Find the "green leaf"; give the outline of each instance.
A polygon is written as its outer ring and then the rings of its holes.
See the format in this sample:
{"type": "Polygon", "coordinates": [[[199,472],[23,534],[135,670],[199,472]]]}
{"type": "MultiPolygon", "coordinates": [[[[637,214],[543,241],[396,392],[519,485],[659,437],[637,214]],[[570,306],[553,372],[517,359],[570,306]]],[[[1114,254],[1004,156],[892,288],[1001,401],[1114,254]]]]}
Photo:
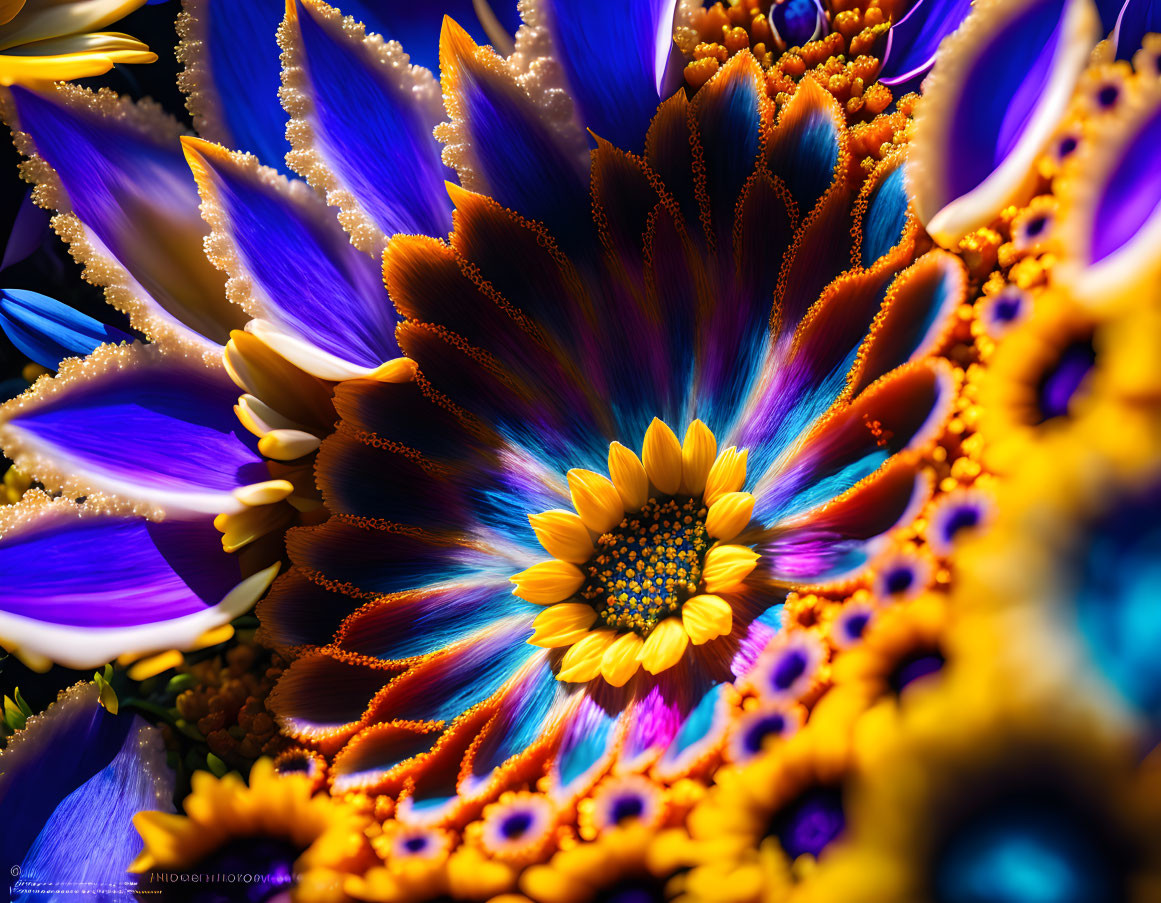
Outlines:
{"type": "Polygon", "coordinates": [[[21,694],[18,687],[14,689],[14,699],[23,714],[27,717],[31,717],[33,713],[32,709],[24,699],[21,694]]]}
{"type": "Polygon", "coordinates": [[[206,754],[206,762],[209,769],[216,777],[221,778],[229,771],[228,767],[224,761],[211,752],[206,754]]]}
{"type": "Polygon", "coordinates": [[[119,702],[116,692],[110,684],[102,680],[100,687],[99,701],[110,713],[114,715],[118,714],[119,708],[119,702]]]}
{"type": "Polygon", "coordinates": [[[15,702],[6,695],[3,699],[4,715],[4,719],[8,726],[15,731],[23,729],[26,723],[26,717],[15,702]]]}

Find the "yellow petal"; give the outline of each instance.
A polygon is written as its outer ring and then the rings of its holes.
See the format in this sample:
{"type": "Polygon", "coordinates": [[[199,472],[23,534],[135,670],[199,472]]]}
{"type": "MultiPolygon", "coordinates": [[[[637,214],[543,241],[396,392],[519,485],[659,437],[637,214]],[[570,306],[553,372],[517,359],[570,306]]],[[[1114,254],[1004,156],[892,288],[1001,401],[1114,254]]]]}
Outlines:
{"type": "Polygon", "coordinates": [[[570,647],[563,657],[557,679],[561,681],[583,682],[593,679],[600,674],[603,655],[616,637],[615,631],[606,629],[589,632],[570,647]]]}
{"type": "Polygon", "coordinates": [[[648,476],[640,460],[634,452],[617,441],[610,445],[608,460],[610,476],[621,498],[626,511],[638,511],[648,500],[648,476]]]}
{"type": "Polygon", "coordinates": [[[743,492],[731,492],[720,496],[708,509],[706,520],[706,528],[709,535],[715,539],[726,540],[732,539],[742,531],[751,519],[756,499],[752,494],[743,492]]]}
{"type": "Polygon", "coordinates": [[[527,601],[539,604],[549,604],[563,601],[576,593],[581,587],[584,581],[584,574],[573,564],[553,559],[539,563],[511,577],[510,581],[515,584],[514,594],[527,601]]]}
{"type": "Polygon", "coordinates": [[[644,669],[652,674],[657,674],[675,665],[681,658],[689,644],[689,637],[682,625],[682,619],[675,617],[670,617],[657,624],[644,642],[640,651],[639,658],[644,669]]]}
{"type": "Polygon", "coordinates": [[[116,50],[115,51],[66,54],[50,56],[20,56],[12,54],[0,54],[0,85],[27,84],[35,85],[43,82],[90,77],[106,73],[117,63],[152,63],[158,58],[152,52],[116,50]]]}
{"type": "Polygon", "coordinates": [[[298,459],[312,453],[320,447],[320,438],[308,432],[292,429],[275,429],[261,438],[258,444],[259,451],[267,457],[281,461],[289,461],[298,459]]]}
{"type": "Polygon", "coordinates": [[[710,469],[706,482],[703,498],[705,504],[711,505],[726,493],[741,491],[744,484],[748,452],[744,450],[740,452],[732,445],[719,455],[710,469]]]}
{"type": "Polygon", "coordinates": [[[585,636],[597,618],[597,611],[586,603],[562,603],[551,606],[540,613],[534,621],[534,634],[527,642],[532,645],[548,648],[552,648],[571,645],[585,636]]]}
{"type": "Polygon", "coordinates": [[[139,661],[129,668],[127,673],[131,680],[142,681],[168,670],[178,667],[183,663],[184,659],[181,653],[177,650],[170,650],[139,661]]]}
{"type": "Polygon", "coordinates": [[[602,657],[600,671],[605,680],[614,687],[621,687],[632,677],[639,667],[639,657],[643,642],[642,638],[633,631],[619,635],[606,649],[602,657]]]}
{"type": "Polygon", "coordinates": [[[700,420],[694,420],[687,429],[682,448],[682,491],[690,495],[700,495],[704,489],[708,474],[717,454],[717,444],[713,432],[700,420]]]}
{"type": "Polygon", "coordinates": [[[234,489],[233,496],[244,505],[251,506],[270,505],[285,499],[294,491],[294,485],[288,481],[280,479],[251,484],[234,489]]]}
{"type": "Polygon", "coordinates": [[[645,432],[642,455],[645,469],[652,483],[662,494],[671,495],[676,494],[680,488],[682,472],[682,452],[681,445],[670,427],[655,417],[645,432]]]}
{"type": "Polygon", "coordinates": [[[732,630],[732,609],[728,602],[716,595],[704,594],[687,599],[682,608],[682,621],[685,631],[694,645],[700,645],[718,637],[726,635],[732,630]]]}
{"type": "Polygon", "coordinates": [[[611,481],[602,475],[584,469],[573,469],[568,472],[567,477],[573,504],[581,519],[588,528],[596,533],[606,533],[621,521],[624,515],[624,508],[617,490],[611,481]]]}
{"type": "Polygon", "coordinates": [[[582,564],[588,561],[595,553],[588,529],[578,515],[573,512],[562,510],[551,510],[546,512],[529,516],[529,521],[539,542],[546,551],[555,558],[577,564],[582,564]]]}
{"type": "Polygon", "coordinates": [[[754,568],[759,558],[759,554],[747,547],[734,545],[718,545],[711,548],[706,555],[702,574],[705,587],[708,593],[718,593],[736,588],[754,568]]]}

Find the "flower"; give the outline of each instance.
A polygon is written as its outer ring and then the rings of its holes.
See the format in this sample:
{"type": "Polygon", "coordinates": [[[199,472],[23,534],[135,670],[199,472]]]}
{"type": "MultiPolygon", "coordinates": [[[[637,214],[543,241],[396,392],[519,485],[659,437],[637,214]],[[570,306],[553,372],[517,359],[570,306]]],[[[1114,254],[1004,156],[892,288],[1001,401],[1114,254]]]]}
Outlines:
{"type": "Polygon", "coordinates": [[[128,35],[98,30],[115,22],[144,4],[145,0],[99,0],[95,3],[82,0],[12,0],[0,7],[0,85],[33,84],[101,75],[119,63],[152,63],[158,58],[147,46],[128,35]]]}
{"type": "Polygon", "coordinates": [[[203,875],[260,874],[268,893],[294,888],[299,899],[335,899],[345,873],[365,869],[370,851],[364,832],[366,820],[347,805],[326,795],[312,796],[310,779],[300,774],[278,775],[270,759],[259,759],[252,768],[248,787],[235,772],[219,779],[206,772],[196,772],[192,778],[193,792],[183,803],[184,815],[142,810],[132,819],[145,844],[144,849],[129,869],[142,875],[154,871],[170,873],[193,872],[203,875]]]}
{"type": "MultiPolygon", "coordinates": [[[[14,92],[18,139],[65,233],[152,344],[101,349],[7,406],[0,432],[16,463],[50,489],[85,496],[91,546],[113,533],[140,550],[134,568],[107,561],[105,583],[173,587],[141,635],[143,610],[89,603],[90,630],[66,622],[49,645],[23,620],[0,625],[14,647],[81,663],[126,643],[188,645],[194,623],[207,629],[246,608],[273,577],[283,533],[292,568],[261,607],[264,637],[298,655],[271,698],[283,732],[333,756],[333,787],[401,795],[401,817],[444,818],[548,757],[554,797],[580,794],[614,757],[678,777],[720,740],[722,687],[749,668],[775,629],[786,588],[859,581],[893,525],[914,515],[931,493],[919,459],[944,422],[959,388],[955,369],[933,355],[945,338],[944,318],[967,290],[961,263],[941,251],[919,257],[897,156],[856,155],[842,108],[810,78],[776,111],[758,59],[741,49],[689,99],[681,92],[662,103],[662,57],[618,86],[619,107],[593,90],[591,60],[573,56],[564,25],[622,28],[562,5],[546,28],[583,121],[600,137],[591,155],[575,122],[549,116],[535,100],[549,85],[515,79],[521,53],[506,62],[448,22],[441,42],[442,88],[451,121],[438,129],[462,186],[444,189],[440,149],[430,138],[435,80],[319,2],[296,5],[283,24],[293,156],[342,208],[355,248],[316,195],[243,156],[186,136],[151,112],[101,94],[14,92]],[[335,96],[327,66],[366,77],[367,94],[335,96]],[[416,183],[384,178],[384,146],[413,165],[416,183]],[[441,767],[457,758],[473,764],[454,787],[440,784],[441,767]],[[74,163],[79,145],[104,162],[97,180],[74,163]],[[633,554],[655,571],[652,588],[629,573],[633,554]],[[144,195],[134,181],[143,169],[159,174],[159,189],[144,195]],[[184,277],[174,281],[154,261],[177,257],[184,277]],[[193,257],[202,242],[227,281],[193,257]],[[302,611],[334,612],[330,624],[300,621],[302,611]],[[138,215],[128,223],[107,207],[110,196],[138,215]],[[381,252],[390,308],[370,256],[381,252]],[[180,533],[185,555],[156,553],[180,533]],[[537,563],[537,538],[554,558],[537,563]],[[313,274],[305,284],[284,260],[313,274]]],[[[60,501],[49,519],[27,504],[12,516],[34,540],[61,550],[73,510],[60,501]]],[[[74,556],[37,593],[86,599],[92,562],[74,556]]]]}
{"type": "Polygon", "coordinates": [[[1131,744],[1094,713],[1062,694],[1038,697],[976,667],[935,692],[920,696],[894,720],[881,718],[875,731],[863,731],[847,799],[845,835],[805,878],[795,899],[808,901],[910,899],[962,901],[1047,899],[1056,900],[1151,899],[1159,885],[1157,765],[1136,766],[1131,744]]]}
{"type": "MultiPolygon", "coordinates": [[[[101,347],[0,409],[0,441],[19,467],[46,487],[5,512],[0,565],[31,553],[52,563],[0,586],[0,635],[23,656],[75,665],[191,647],[260,598],[261,638],[293,659],[268,701],[282,734],[306,748],[295,806],[318,784],[409,830],[465,830],[444,874],[450,892],[497,893],[517,887],[520,869],[549,858],[591,789],[634,774],[661,785],[708,781],[743,705],[733,682],[754,688],[762,718],[748,745],[797,751],[838,729],[792,729],[830,681],[827,631],[845,598],[906,598],[939,578],[917,521],[937,493],[960,488],[979,472],[961,420],[964,362],[974,362],[965,308],[989,243],[933,250],[912,212],[903,156],[914,98],[893,102],[870,54],[891,23],[877,7],[801,24],[801,3],[768,18],[752,3],[713,7],[635,0],[625,15],[571,0],[529,4],[510,55],[501,57],[448,19],[440,37],[440,78],[320,0],[296,0],[280,24],[286,116],[272,123],[222,52],[263,26],[257,6],[191,3],[181,31],[199,138],[144,104],[68,87],[12,91],[5,108],[40,201],[58,210],[54,226],[147,342],[101,347]],[[790,592],[826,611],[827,624],[807,625],[810,605],[782,608],[790,592]],[[811,41],[775,59],[771,49],[801,27],[811,41]]],[[[812,858],[842,830],[826,750],[812,786],[788,777],[781,847],[812,858]]],[[[202,856],[192,825],[209,795],[243,800],[220,814],[249,828],[240,781],[203,779],[187,822],[144,820],[156,862],[176,836],[202,856]]],[[[415,889],[392,873],[394,852],[361,892],[389,896],[415,889]]]]}

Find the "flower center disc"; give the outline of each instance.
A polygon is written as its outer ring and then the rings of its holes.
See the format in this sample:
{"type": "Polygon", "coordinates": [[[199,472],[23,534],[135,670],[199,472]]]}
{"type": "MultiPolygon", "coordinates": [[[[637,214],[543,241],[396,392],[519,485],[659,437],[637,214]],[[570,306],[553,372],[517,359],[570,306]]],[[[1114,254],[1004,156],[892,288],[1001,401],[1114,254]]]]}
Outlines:
{"type": "Polygon", "coordinates": [[[700,498],[658,500],[651,497],[639,511],[628,515],[617,526],[597,539],[597,554],[585,567],[585,581],[580,595],[598,611],[598,618],[605,626],[620,630],[633,630],[645,637],[660,620],[677,612],[685,600],[697,593],[705,554],[710,544],[706,528],[707,511],[700,498]]]}

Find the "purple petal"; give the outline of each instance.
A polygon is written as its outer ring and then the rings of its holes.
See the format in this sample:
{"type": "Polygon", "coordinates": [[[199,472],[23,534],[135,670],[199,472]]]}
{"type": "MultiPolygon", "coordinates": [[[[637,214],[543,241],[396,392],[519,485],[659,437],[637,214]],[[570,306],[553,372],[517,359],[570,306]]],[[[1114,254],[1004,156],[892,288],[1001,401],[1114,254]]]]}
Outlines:
{"type": "Polygon", "coordinates": [[[276,332],[322,353],[313,358],[306,352],[291,361],[323,378],[338,379],[369,375],[377,366],[400,355],[393,335],[398,318],[386,294],[377,260],[355,249],[323,201],[301,182],[289,182],[245,155],[232,154],[208,142],[186,138],[183,142],[206,206],[205,213],[217,240],[217,261],[231,276],[249,282],[249,297],[237,299],[253,315],[268,321],[276,332]]]}
{"type": "Polygon", "coordinates": [[[1112,299],[1136,300],[1136,295],[1156,277],[1157,247],[1161,229],[1161,95],[1155,86],[1125,113],[1113,136],[1080,152],[1086,156],[1076,159],[1074,174],[1060,187],[1063,214],[1055,225],[1063,251],[1060,265],[1060,278],[1079,296],[1094,303],[1107,304],[1112,299]]]}
{"type": "Polygon", "coordinates": [[[0,633],[9,645],[24,653],[49,659],[74,668],[95,666],[125,653],[189,647],[201,633],[225,623],[247,610],[274,577],[270,570],[243,581],[237,560],[222,551],[220,537],[209,518],[152,523],[140,517],[97,513],[89,507],[34,491],[4,515],[9,524],[0,543],[0,568],[6,577],[0,587],[0,633]]]}
{"type": "Polygon", "coordinates": [[[33,202],[30,190],[25,196],[16,213],[11,231],[0,262],[0,271],[5,269],[28,258],[48,239],[50,232],[48,212],[33,202]]]}
{"type": "Polygon", "coordinates": [[[971,9],[971,0],[917,0],[908,12],[890,28],[878,80],[888,85],[895,85],[925,74],[932,67],[942,41],[958,28],[971,9]]]}
{"type": "Polygon", "coordinates": [[[173,333],[211,353],[227,339],[230,328],[241,328],[246,318],[225,298],[224,279],[205,258],[203,243],[208,231],[199,214],[197,190],[180,150],[178,124],[151,109],[106,97],[97,102],[88,93],[62,88],[44,95],[13,87],[12,96],[16,117],[14,127],[30,137],[17,139],[27,153],[37,153],[56,173],[46,184],[60,183],[50,195],[61,212],[74,214],[81,224],[63,224],[63,233],[93,267],[94,278],[110,288],[110,299],[129,314],[134,326],[154,338],[173,333]]]}
{"type": "Polygon", "coordinates": [[[102,491],[159,512],[215,514],[241,510],[243,506],[232,494],[237,488],[270,479],[256,447],[257,440],[240,425],[232,411],[238,392],[222,370],[201,364],[199,359],[164,353],[156,346],[105,346],[87,359],[66,362],[57,378],[40,381],[34,390],[0,408],[0,438],[9,456],[46,485],[78,494],[102,491]]]}
{"type": "Polygon", "coordinates": [[[893,527],[916,516],[930,496],[930,480],[916,474],[914,467],[897,459],[895,463],[889,464],[872,480],[866,482],[853,492],[803,515],[780,527],[760,549],[763,556],[762,566],[773,581],[789,587],[847,581],[859,573],[886,541],[885,536],[893,527]]]}
{"type": "Polygon", "coordinates": [[[1098,264],[1128,245],[1157,213],[1161,203],[1161,107],[1137,126],[1132,138],[1121,150],[1116,166],[1102,186],[1091,228],[1091,261],[1098,264]]]}
{"type": "Polygon", "coordinates": [[[137,883],[125,873],[143,844],[130,819],[141,809],[172,811],[173,775],[165,765],[165,749],[159,732],[134,715],[113,716],[99,704],[96,684],[81,682],[68,690],[42,714],[34,717],[0,754],[0,815],[6,827],[0,839],[0,854],[11,866],[13,899],[35,899],[43,894],[38,888],[88,885],[105,889],[110,897],[131,897],[137,883]]]}
{"type": "Polygon", "coordinates": [[[916,132],[908,162],[908,184],[920,219],[940,245],[950,246],[966,233],[991,221],[1005,205],[1020,200],[1031,189],[1030,177],[1036,157],[1049,140],[1066,109],[1076,83],[1099,36],[1099,20],[1090,0],[1018,0],[976,8],[956,35],[943,46],[939,61],[928,81],[925,102],[916,122],[916,132]]]}
{"type": "Polygon", "coordinates": [[[305,127],[310,137],[292,161],[319,189],[338,192],[339,206],[377,236],[372,241],[348,223],[354,239],[380,254],[388,236],[396,233],[447,234],[452,228],[450,200],[443,183],[455,174],[441,163],[442,146],[431,132],[444,117],[438,86],[429,73],[404,65],[402,52],[353,35],[343,29],[338,14],[325,7],[297,2],[285,24],[283,38],[288,54],[284,79],[292,92],[289,108],[294,109],[297,134],[305,127]]]}

